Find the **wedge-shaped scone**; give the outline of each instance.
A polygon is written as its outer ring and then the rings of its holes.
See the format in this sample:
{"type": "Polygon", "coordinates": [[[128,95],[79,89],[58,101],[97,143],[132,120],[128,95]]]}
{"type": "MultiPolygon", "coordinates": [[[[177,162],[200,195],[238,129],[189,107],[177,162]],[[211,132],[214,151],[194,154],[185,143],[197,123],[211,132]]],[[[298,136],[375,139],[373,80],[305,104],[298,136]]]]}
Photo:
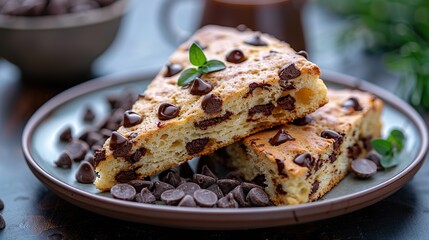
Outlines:
{"type": "Polygon", "coordinates": [[[370,94],[354,90],[328,90],[329,103],[307,117],[280,127],[252,135],[226,148],[231,157],[228,164],[243,174],[246,179],[263,181],[267,185],[265,189],[273,203],[277,205],[287,205],[311,202],[317,200],[329,191],[345,177],[349,171],[352,160],[362,156],[370,149],[370,138],[380,137],[382,101],[370,94]]]}
{"type": "Polygon", "coordinates": [[[206,26],[198,31],[190,40],[179,47],[169,59],[170,63],[161,71],[135,103],[131,111],[124,115],[124,126],[119,128],[104,144],[103,149],[96,153],[96,170],[99,176],[95,182],[97,189],[107,190],[116,183],[149,176],[198,156],[211,153],[217,149],[228,145],[258,131],[302,117],[306,114],[314,111],[328,101],[326,85],[319,78],[320,72],[319,67],[305,59],[305,54],[297,53],[286,44],[270,36],[251,31],[241,32],[233,28],[206,26]],[[202,75],[200,79],[185,87],[178,86],[177,81],[181,72],[189,67],[193,67],[188,60],[188,49],[193,41],[199,42],[208,60],[215,59],[225,62],[227,69],[202,75]]]}

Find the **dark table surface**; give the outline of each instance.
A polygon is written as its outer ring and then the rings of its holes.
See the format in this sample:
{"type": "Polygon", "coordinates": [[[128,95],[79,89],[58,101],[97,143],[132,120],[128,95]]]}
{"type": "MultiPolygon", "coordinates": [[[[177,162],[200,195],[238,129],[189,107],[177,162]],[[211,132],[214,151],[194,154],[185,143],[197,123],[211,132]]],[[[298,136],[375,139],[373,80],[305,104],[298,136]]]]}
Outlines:
{"type": "MultiPolygon", "coordinates": [[[[19,71],[12,65],[4,60],[0,60],[0,198],[5,202],[5,208],[1,212],[6,222],[6,228],[0,232],[0,239],[119,239],[123,238],[168,239],[180,239],[192,237],[208,239],[248,238],[267,239],[429,239],[429,167],[427,161],[413,179],[397,192],[380,202],[356,212],[325,220],[292,226],[236,231],[196,231],[167,228],[122,221],[98,215],[75,206],[59,198],[38,181],[26,165],[21,149],[21,134],[26,122],[37,109],[50,98],[63,91],[65,87],[37,86],[22,83],[19,78],[19,71]]],[[[176,48],[165,41],[157,30],[156,16],[159,3],[138,3],[124,20],[122,27],[116,40],[109,50],[99,58],[94,66],[94,76],[99,76],[124,72],[145,72],[158,69],[165,63],[169,54],[176,48]]],[[[336,34],[344,26],[344,22],[331,15],[314,3],[309,3],[304,11],[306,37],[311,60],[317,63],[321,68],[345,73],[371,81],[393,91],[397,82],[397,77],[386,71],[381,62],[380,56],[367,56],[358,48],[339,50],[335,41],[336,34]]],[[[181,19],[178,23],[192,30],[192,21],[186,18],[181,19]]],[[[195,9],[201,6],[185,0],[183,8],[195,9]]],[[[427,113],[424,120],[429,121],[427,113]]]]}

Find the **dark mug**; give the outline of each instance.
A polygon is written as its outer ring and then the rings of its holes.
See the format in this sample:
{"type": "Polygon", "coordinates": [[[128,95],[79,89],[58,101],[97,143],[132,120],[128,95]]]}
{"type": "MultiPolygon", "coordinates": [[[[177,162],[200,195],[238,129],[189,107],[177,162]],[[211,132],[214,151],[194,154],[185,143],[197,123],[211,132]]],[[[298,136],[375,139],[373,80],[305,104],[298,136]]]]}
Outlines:
{"type": "MultiPolygon", "coordinates": [[[[279,39],[289,43],[295,50],[306,50],[304,33],[301,18],[301,10],[306,0],[204,0],[204,5],[201,11],[202,15],[194,14],[194,17],[199,20],[198,28],[210,24],[225,26],[235,27],[242,24],[253,30],[259,31],[273,35],[279,39]]],[[[165,1],[161,7],[161,11],[160,15],[162,24],[161,29],[165,36],[172,44],[176,45],[184,41],[192,34],[173,23],[172,14],[175,7],[183,1],[174,1],[165,1]]]]}

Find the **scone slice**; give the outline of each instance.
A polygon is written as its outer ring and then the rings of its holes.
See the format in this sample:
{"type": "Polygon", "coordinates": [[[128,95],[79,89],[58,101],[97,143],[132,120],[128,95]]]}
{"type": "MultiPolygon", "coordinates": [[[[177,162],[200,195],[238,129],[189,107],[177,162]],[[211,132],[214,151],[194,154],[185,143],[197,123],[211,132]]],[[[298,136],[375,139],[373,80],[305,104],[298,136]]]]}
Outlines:
{"type": "Polygon", "coordinates": [[[133,105],[132,111],[124,116],[124,126],[119,128],[105,143],[102,150],[96,153],[96,170],[99,176],[95,182],[96,187],[101,190],[107,190],[114,184],[152,175],[198,156],[211,153],[217,149],[231,144],[251,134],[301,117],[317,109],[328,101],[326,85],[319,79],[320,71],[318,66],[308,61],[303,54],[299,54],[287,44],[268,35],[250,31],[241,32],[233,28],[213,26],[206,26],[195,33],[193,37],[174,52],[169,60],[170,64],[161,70],[145,91],[133,105]],[[192,66],[188,59],[188,49],[192,42],[198,42],[205,54],[208,60],[215,59],[225,63],[227,69],[202,75],[197,86],[191,85],[183,87],[176,84],[181,72],[192,66]]]}
{"type": "Polygon", "coordinates": [[[354,90],[328,90],[329,103],[304,119],[277,128],[252,135],[226,148],[231,158],[228,164],[238,170],[247,180],[258,179],[263,179],[266,191],[274,204],[279,205],[288,205],[305,203],[317,200],[329,191],[345,177],[349,171],[352,160],[362,156],[370,149],[370,139],[381,135],[381,122],[382,102],[371,94],[354,90]]]}

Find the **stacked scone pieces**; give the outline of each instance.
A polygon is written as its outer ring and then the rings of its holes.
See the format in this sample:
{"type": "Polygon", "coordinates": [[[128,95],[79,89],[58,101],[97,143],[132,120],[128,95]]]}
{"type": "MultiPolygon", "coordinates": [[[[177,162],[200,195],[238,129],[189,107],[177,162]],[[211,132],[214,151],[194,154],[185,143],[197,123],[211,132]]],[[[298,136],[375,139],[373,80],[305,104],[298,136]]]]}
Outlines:
{"type": "Polygon", "coordinates": [[[227,162],[248,180],[262,177],[265,190],[274,204],[281,205],[302,203],[316,200],[338,183],[348,172],[351,159],[365,153],[370,138],[379,136],[381,126],[379,118],[382,106],[381,102],[372,95],[355,91],[328,91],[320,77],[319,67],[307,60],[305,54],[291,49],[289,45],[268,35],[248,30],[244,31],[218,26],[206,26],[196,32],[194,36],[178,48],[169,59],[169,63],[155,78],[129,111],[124,114],[123,124],[95,154],[95,169],[98,174],[95,184],[98,189],[105,191],[117,184],[151,176],[200,156],[210,154],[223,147],[227,147],[227,152],[233,157],[227,162]],[[192,42],[198,42],[207,58],[223,61],[226,66],[223,70],[203,74],[185,86],[178,86],[178,78],[184,70],[192,66],[189,60],[189,47],[192,42]]]}

